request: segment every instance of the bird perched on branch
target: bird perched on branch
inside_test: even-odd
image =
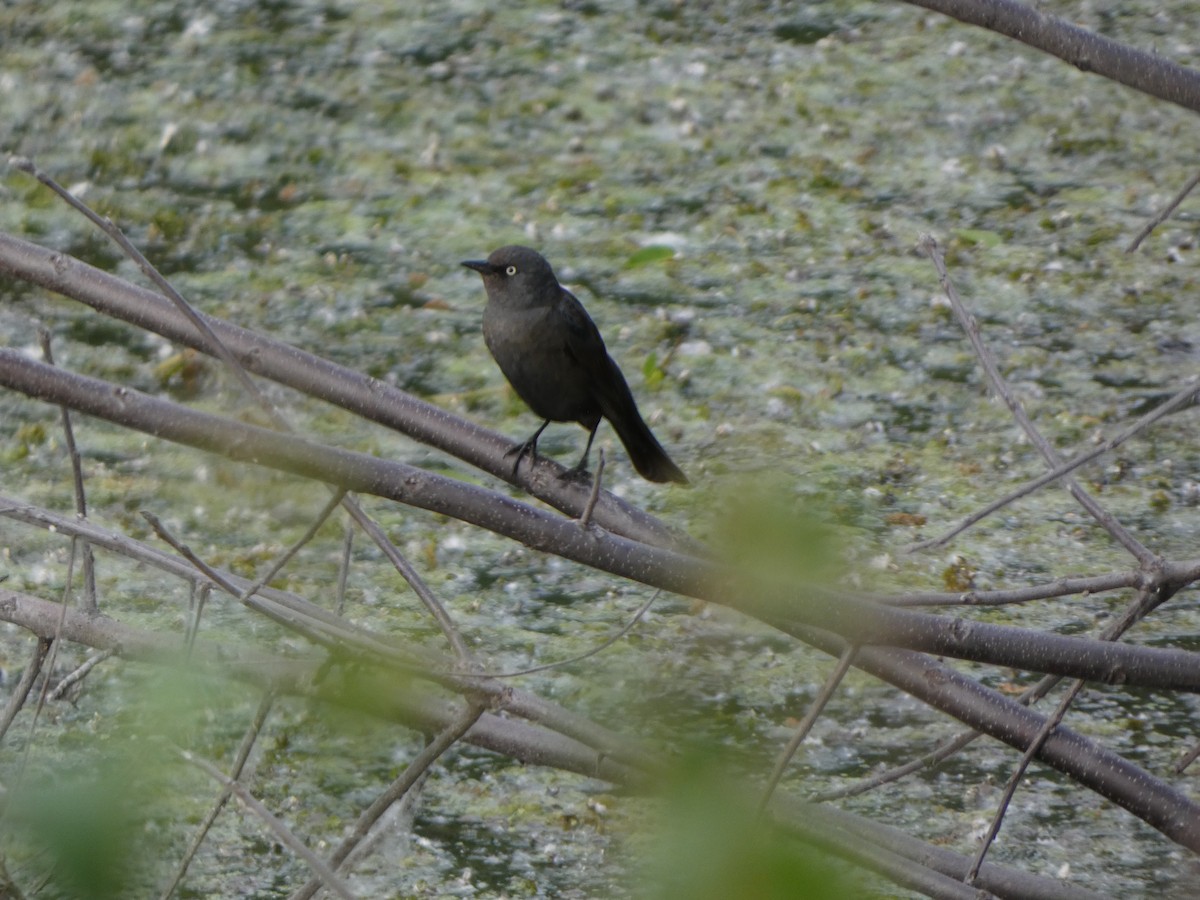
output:
[[[487,347],[514,390],[535,414],[546,420],[529,439],[509,452],[515,453],[514,474],[526,453],[536,459],[537,440],[550,422],[576,421],[590,432],[582,459],[571,471],[586,472],[588,457],[601,417],[610,421],[639,474],[649,481],[687,483],[684,473],[671,461],[642,418],[623,374],[609,355],[601,335],[579,300],[560,285],[549,263],[537,252],[524,246],[506,246],[494,251],[486,260],[471,260],[461,264],[481,274],[488,298],[483,315],[483,333]]]

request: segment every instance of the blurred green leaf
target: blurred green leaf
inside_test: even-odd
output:
[[[51,859],[53,896],[88,898],[92,900],[127,897],[137,893],[132,888],[154,854],[145,854],[143,834],[152,815],[158,777],[133,758],[107,757],[96,764],[47,775],[13,791],[8,808],[11,823],[22,828],[25,839]]]
[[[652,263],[674,258],[676,252],[671,247],[663,245],[648,245],[633,253],[626,261],[624,269],[635,269]]]
[[[815,851],[796,842],[759,818],[753,806],[754,788],[734,784],[721,772],[729,770],[707,755],[695,755],[672,764],[673,780],[667,787],[665,808],[651,843],[644,897],[664,900],[685,897],[691,900],[786,900],[854,896],[839,869]]]
[[[651,352],[646,358],[642,366],[642,372],[646,385],[652,387],[662,382],[665,377],[665,373],[659,365],[657,354]]]
[[[730,562],[748,575],[817,584],[835,582],[842,572],[842,549],[829,504],[823,497],[797,497],[796,488],[765,472],[759,472],[750,477],[734,480],[718,500],[719,515],[713,540]]]
[[[981,245],[988,248],[997,246],[1003,243],[1003,238],[998,233],[988,230],[966,228],[968,229],[956,229],[953,233],[956,238],[969,245]]]
[[[198,738],[213,737],[213,722],[223,720],[230,704],[241,704],[243,690],[222,679],[204,677],[183,669],[162,668],[125,682],[122,709],[96,718],[94,728],[76,733],[81,743],[65,756],[38,760],[40,771],[31,771],[10,787],[4,828],[0,830],[0,852],[32,879],[47,883],[40,896],[92,900],[147,896],[170,858],[166,844],[172,836],[160,823],[179,820],[195,812],[191,783],[205,784],[210,796],[217,790],[179,760],[173,744],[195,747]],[[222,758],[226,749],[218,737],[216,747],[202,746],[200,751]],[[228,724],[233,737],[241,732],[241,721],[235,718]]]

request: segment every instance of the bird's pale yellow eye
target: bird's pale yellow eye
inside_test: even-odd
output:
[[[517,267],[514,265],[509,265],[505,271],[508,277],[514,276],[517,272]]]

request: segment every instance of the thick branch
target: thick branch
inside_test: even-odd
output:
[[[1190,651],[1128,646],[881,606],[844,595],[775,586],[735,592],[734,575],[712,562],[591,529],[489,490],[392,461],[331,447],[196,411],[170,402],[47,366],[13,351],[0,349],[0,383],[25,393],[164,438],[225,455],[444,514],[520,541],[530,547],[652,586],[730,606],[770,622],[795,622],[832,631],[854,643],[896,646],[977,661],[1103,682],[1200,692],[1200,655]]]
[[[1011,0],[908,0],[913,4],[998,33],[1059,58],[1086,72],[1093,72],[1142,92],[1200,113],[1200,72],[1083,29],[1065,20]]]
[[[1022,750],[1044,718],[923,655],[865,647],[856,658],[856,665],[954,717]],[[1052,741],[1039,757],[1140,815],[1159,818],[1180,799],[1173,789],[1119,757],[1064,728],[1055,732],[1056,740],[1083,742],[1062,744]],[[485,695],[511,712],[545,723],[617,758],[643,768],[654,766],[650,757],[640,755],[624,741],[598,727],[582,728],[571,716],[538,699],[488,679],[436,671],[450,663],[444,658],[426,655],[419,649],[401,648],[402,659],[410,664],[428,659],[426,675],[457,691]],[[98,547],[114,546],[112,535],[94,525],[61,518],[51,519],[14,506],[3,514],[57,529],[68,535],[77,530]],[[785,623],[779,623],[787,631],[829,653],[839,654],[845,646],[828,634]],[[284,592],[264,590],[290,610],[336,621],[332,614]],[[357,652],[372,655],[386,665],[390,660],[382,637],[363,633],[372,643],[348,645]],[[346,692],[356,697],[383,698],[378,702],[389,702],[390,693],[381,683]],[[136,558],[171,570],[172,556],[159,560],[145,547]],[[0,594],[0,617],[32,628],[27,619],[11,618]],[[943,617],[903,613],[944,624]],[[44,625],[50,627],[54,618],[46,611]],[[121,538],[114,550],[129,543],[129,538]],[[1095,642],[1114,649],[1120,646],[1105,642]],[[349,635],[353,626],[341,623]],[[58,607],[42,603],[49,611]],[[1059,638],[1081,644],[1079,639]],[[895,612],[877,609],[878,614]],[[1030,631],[1030,637],[1044,637]],[[83,640],[96,646],[110,646]],[[177,574],[190,574],[186,568]]]
[[[341,652],[372,660],[379,665],[434,682],[456,693],[486,697],[494,706],[568,736],[632,768],[651,769],[653,757],[638,750],[631,741],[589,719],[501,680],[457,671],[457,661],[416,644],[404,642],[390,636],[376,634],[290,592],[263,585],[246,605],[277,620],[286,619],[285,626],[306,625],[305,634],[320,629],[337,640],[329,641]],[[81,537],[96,546],[186,580],[197,576],[188,562],[94,523],[41,510],[6,496],[0,496],[0,515],[65,535]],[[222,580],[242,592],[250,583],[248,579],[222,570]]]
[[[797,831],[807,839],[818,840],[822,834],[837,833],[839,837],[828,846],[830,850],[840,855],[844,852],[838,847],[872,845],[917,862],[961,882],[971,865],[970,858],[917,839],[897,828],[865,820],[826,804],[819,805],[781,798],[772,804],[771,811],[778,822]],[[980,872],[978,886],[1002,897],[1018,897],[1022,900],[1098,900],[1098,895],[1063,882],[985,863]],[[874,868],[870,855],[862,863]]]
[[[512,446],[509,439],[416,398],[398,388],[299,349],[205,315],[204,321],[247,370],[341,407],[453,455],[501,479],[517,485],[552,506],[577,518],[588,503],[588,486],[558,477],[566,470],[543,456],[532,469],[524,467],[514,476],[510,458],[503,456]],[[0,271],[88,305],[98,311],[210,355],[216,355],[196,329],[166,298],[70,257],[0,232]],[[593,513],[594,520],[608,530],[661,546],[677,546],[686,539],[656,518],[606,492],[601,495]]]
[[[378,668],[368,672],[353,666],[345,667],[336,675],[323,669],[326,659],[287,660],[223,641],[219,647],[202,640],[197,642],[187,664],[223,677],[234,677],[276,691],[317,697],[336,705],[349,706],[424,732],[442,730],[460,714],[462,705],[409,682],[398,688],[394,674]],[[136,629],[104,616],[91,616],[70,607],[63,615],[62,605],[0,588],[0,617],[42,636],[53,636],[61,616],[62,638],[99,649],[112,650],[127,659],[178,667],[182,658],[178,637],[165,637]],[[537,726],[487,713],[467,732],[466,741],[531,764],[546,765],[618,783],[637,783],[644,775],[617,760],[567,736]]]
[[[1178,843],[1200,853],[1200,803],[1089,738],[1062,726],[1055,729],[1042,745],[1035,757],[1133,813]],[[855,666],[901,688],[908,694],[1023,752],[1039,733],[1046,717],[980,684],[929,657],[907,651],[877,647],[861,647],[855,655]],[[844,651],[845,643],[808,630],[803,639],[835,655]]]
[[[230,677],[273,691],[313,697],[427,732],[444,730],[462,712],[459,704],[412,689],[411,683],[398,687],[394,676],[383,670],[368,671],[362,666],[329,667],[323,659],[303,660],[275,658],[257,650],[224,643],[219,647],[200,639],[188,660],[189,667],[221,677]],[[817,815],[793,816],[798,808],[812,812],[815,808],[779,797],[786,806],[788,825],[800,838],[903,878],[906,883],[917,880],[923,867],[952,876],[965,859],[851,814],[823,806]],[[465,741],[530,765],[542,765],[637,788],[644,787],[653,769],[626,766],[568,737],[534,726],[486,713],[466,732]],[[178,639],[140,631],[103,616],[90,616],[78,609],[68,609],[62,618],[64,638],[95,648],[111,650],[130,660],[177,666],[180,661]],[[60,619],[61,605],[0,588],[0,609],[4,618],[39,634],[53,633]],[[1060,889],[1056,882],[990,864],[983,869],[984,884],[1011,885],[1026,891],[1022,896],[1052,900],[1085,900],[1082,892]],[[889,853],[907,856],[913,863],[880,865],[879,854],[864,845],[869,842]],[[635,755],[650,760],[658,757],[643,746]],[[836,832],[822,824],[831,816],[836,817]]]

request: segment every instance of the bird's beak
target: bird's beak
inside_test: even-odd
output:
[[[469,260],[461,262],[461,265],[476,271],[482,275],[497,274],[498,267],[485,260]]]

